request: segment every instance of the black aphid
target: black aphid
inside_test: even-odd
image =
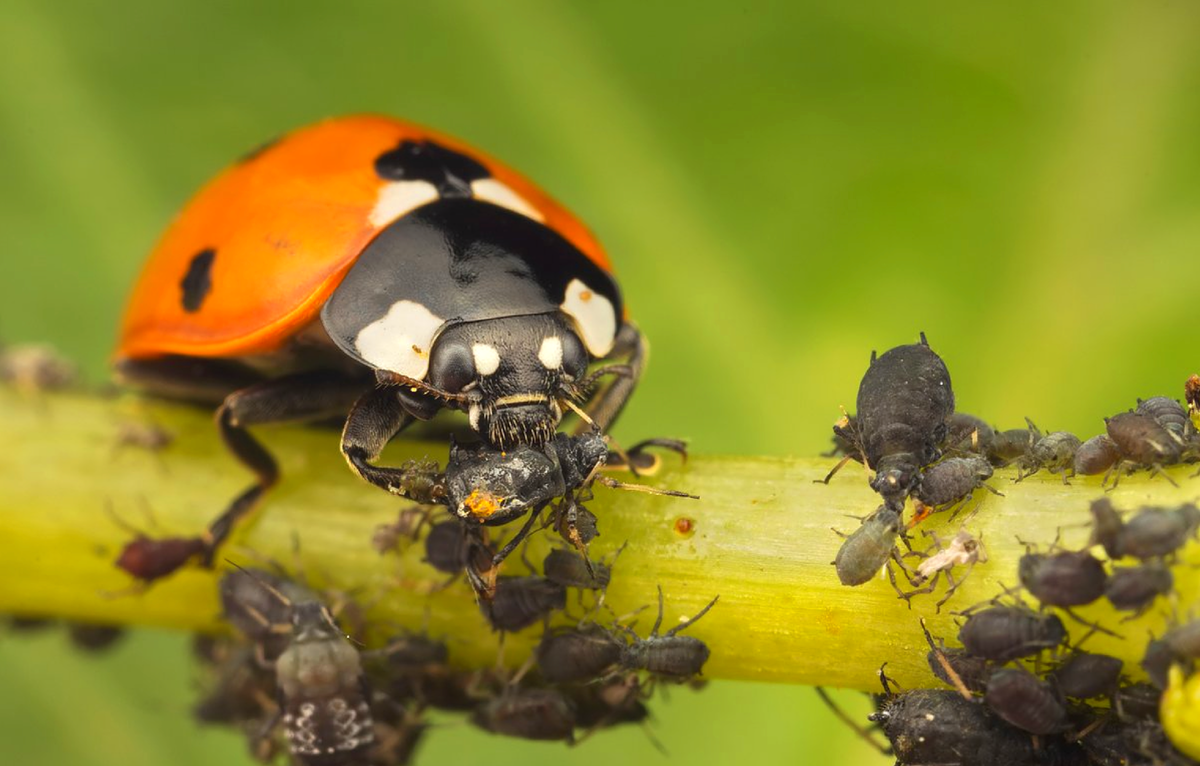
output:
[[[1200,525],[1200,509],[1189,503],[1173,509],[1167,509],[1151,507],[1142,509],[1126,522],[1119,537],[1117,553],[1121,556],[1129,556],[1143,560],[1171,556],[1183,546],[1189,538],[1195,535]]]
[[[616,676],[605,682],[575,685],[567,691],[576,707],[577,726],[596,729],[627,723],[641,723],[649,718],[650,712],[644,701],[648,692],[643,689],[636,672]]]
[[[1045,606],[1069,607],[1089,604],[1104,596],[1108,578],[1103,563],[1086,551],[1059,551],[1046,554],[1031,552],[1022,555],[1018,565],[1018,576],[1022,585]]]
[[[536,650],[536,661],[542,677],[546,682],[554,684],[589,681],[600,677],[619,663],[626,645],[609,631],[597,625],[578,628],[557,628],[546,632]]]
[[[1191,428],[1191,423],[1186,410],[1178,401],[1169,397],[1158,396],[1143,400],[1139,399],[1135,412],[1140,414],[1147,415],[1182,442]]]
[[[919,483],[913,492],[913,497],[923,505],[941,509],[960,508],[970,500],[977,489],[984,488],[993,493],[1002,496],[1002,494],[985,483],[993,474],[993,468],[987,460],[979,456],[948,458],[926,468],[922,471]]]
[[[987,680],[993,669],[993,665],[984,658],[974,656],[961,647],[946,647],[941,639],[935,640],[922,618],[921,626],[930,650],[927,654],[927,661],[931,670],[941,681],[962,691],[981,693],[985,690]]]
[[[67,622],[68,639],[75,648],[89,652],[101,652],[109,649],[125,636],[125,630],[120,626],[81,622]]]
[[[900,513],[885,505],[880,507],[863,521],[859,528],[847,536],[833,530],[845,538],[836,555],[834,562],[839,579],[843,585],[856,586],[869,582],[896,553],[895,541],[900,532]]]
[[[988,458],[996,466],[1006,466],[1028,454],[1041,434],[1027,428],[1025,429],[1012,429],[995,432]]]
[[[1106,419],[1106,429],[1109,436],[1117,446],[1123,459],[1114,469],[1114,487],[1119,479],[1119,469],[1127,463],[1135,467],[1147,467],[1155,474],[1161,474],[1170,481],[1174,482],[1161,468],[1180,462],[1184,447],[1171,433],[1152,418],[1143,414],[1129,412]]]
[[[1182,659],[1174,651],[1168,642],[1160,639],[1152,639],[1147,645],[1142,659],[1139,664],[1146,673],[1151,683],[1160,690],[1164,690],[1167,686],[1170,667]]]
[[[254,721],[265,721],[268,717],[268,708],[273,707],[278,692],[272,668],[261,663],[252,647],[245,644],[234,645],[228,638],[208,642],[202,652],[202,662],[211,668],[212,680],[205,684],[202,696],[192,709],[193,717],[202,724],[243,724]]]
[[[590,562],[576,552],[555,547],[547,555],[543,563],[543,573],[545,577],[565,587],[572,587],[584,589],[601,590],[607,588],[611,578],[611,570],[609,566],[599,562]]]
[[[995,606],[970,614],[958,633],[959,642],[973,655],[997,662],[1004,662],[1023,657],[1033,656],[1044,650],[1057,648],[1066,641],[1067,633],[1060,619],[1053,614],[1039,614],[1025,607],[1009,606]]]
[[[663,618],[663,596],[661,586],[658,590],[658,614],[649,636],[643,640],[628,627],[621,627],[633,641],[622,651],[621,666],[631,670],[646,670],[658,676],[677,681],[685,681],[700,673],[710,654],[710,650],[704,642],[691,636],[676,635],[696,623],[716,604],[719,597],[715,597],[694,616],[670,629],[660,636],[658,632]]]
[[[508,632],[518,631],[545,619],[552,611],[565,608],[567,590],[560,584],[539,576],[502,576],[497,579],[494,596],[490,602],[481,602],[481,608],[494,630]]]
[[[1200,618],[1171,629],[1165,633],[1161,640],[1165,642],[1177,657],[1192,660],[1200,659]]]
[[[1113,707],[1119,718],[1124,720],[1141,719],[1156,719],[1158,715],[1162,692],[1151,684],[1143,682],[1138,682],[1120,687],[1113,698]]]
[[[1057,431],[1038,437],[1027,453],[1019,461],[1019,470],[1017,482],[1036,473],[1043,468],[1053,474],[1061,474],[1063,483],[1068,483],[1068,470],[1073,473],[1076,453],[1081,444],[1080,439],[1073,434],[1063,431]],[[1039,433],[1036,426],[1026,418],[1032,433]]]
[[[372,716],[365,694],[364,678],[359,653],[346,639],[323,604],[313,601],[294,603],[292,619],[293,630],[291,643],[274,664],[282,702],[282,719],[291,753],[300,763],[317,765],[350,762],[373,745],[375,740]]]
[[[870,486],[883,497],[886,504],[898,513],[902,511],[906,498],[918,481],[921,468],[935,461],[939,455],[938,447],[945,439],[948,421],[954,410],[954,398],[949,372],[940,357],[932,351],[922,333],[920,343],[896,347],[877,357],[873,353],[870,365],[861,382],[857,399],[855,434],[868,467],[876,472]]]
[[[287,648],[291,640],[294,602],[315,600],[315,595],[302,586],[274,573],[259,569],[236,568],[222,575],[219,585],[219,595],[225,619],[252,642],[258,645],[263,660],[274,661]]]
[[[984,699],[986,704],[995,714],[1015,727],[1035,735],[1046,735],[1063,731],[1069,727],[1067,710],[1060,694],[1049,684],[1042,681],[1025,669],[1009,667],[995,671],[988,680]]]
[[[956,412],[949,419],[947,432],[944,444],[946,452],[973,453],[986,457],[992,450],[995,437],[995,431],[990,425],[978,417],[966,413]]]
[[[1157,597],[1170,594],[1174,584],[1173,575],[1168,568],[1158,563],[1150,563],[1133,567],[1114,567],[1106,589],[1105,595],[1115,608],[1122,611],[1131,611],[1135,613],[1133,617],[1139,616],[1149,609]]]
[[[1108,655],[1076,652],[1051,674],[1051,678],[1059,691],[1068,698],[1085,699],[1109,695],[1116,690],[1124,664],[1122,660]]]
[[[554,741],[573,741],[573,733],[577,722],[573,703],[560,692],[552,689],[522,689],[511,687],[501,694],[477,707],[471,717],[471,722],[482,729],[497,734],[531,740]]]
[[[421,529],[429,522],[430,514],[430,507],[422,506],[403,508],[399,513],[396,522],[389,524],[377,525],[372,535],[372,547],[381,554],[396,550],[400,547],[402,541],[415,541],[419,537]]]
[[[1079,446],[1075,453],[1074,468],[1074,473],[1078,475],[1099,475],[1108,471],[1120,461],[1121,454],[1115,442],[1106,434],[1101,434],[1088,439]]]

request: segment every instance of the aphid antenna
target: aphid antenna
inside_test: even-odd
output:
[[[112,499],[107,497],[104,500],[104,511],[119,529],[140,539],[144,539],[148,537],[145,530],[134,526],[124,519],[116,511]],[[147,525],[151,530],[157,532],[161,531],[158,526],[154,515],[148,501],[145,497],[139,496],[138,503]]]
[[[278,600],[282,605],[290,607],[294,606],[293,602],[284,594],[260,578],[250,570],[227,558],[226,562],[252,579],[258,585]]]
[[[872,734],[879,729],[878,724],[874,724],[870,727],[863,727],[852,718],[832,699],[823,687],[817,686],[813,689],[828,708],[839,720],[853,731],[862,739],[885,756],[890,756],[894,753],[890,747],[879,743]]]
[[[885,670],[888,663],[884,662],[877,672],[879,679],[886,695],[891,696],[895,696],[899,693],[903,693],[903,689],[894,679],[890,679],[886,674]],[[893,685],[898,691],[892,691]]]
[[[702,618],[716,604],[719,599],[719,595],[717,595],[696,614],[670,629],[664,635],[664,637],[670,637],[690,627]]]
[[[604,476],[596,476],[595,481],[609,488],[628,491],[639,492],[646,494],[694,499],[700,499],[699,496],[684,492],[675,490],[670,490],[623,482]]]
[[[1109,636],[1120,640],[1124,640],[1124,636],[1106,628],[1096,623],[1085,620],[1076,614],[1068,607],[1057,607],[1073,620],[1080,624],[1088,627],[1094,631],[1102,633]]]
[[[530,510],[528,519],[519,531],[501,549],[498,553],[494,555],[492,561],[493,567],[499,566],[512,552],[524,540],[528,537],[536,523],[540,518],[545,508],[548,503],[542,503],[537,507]]]
[[[974,698],[957,672],[946,658],[940,647],[936,645],[932,636],[927,627],[926,621],[923,616],[919,621],[926,640],[932,651],[936,660],[951,680],[952,684],[964,699],[973,702]]]

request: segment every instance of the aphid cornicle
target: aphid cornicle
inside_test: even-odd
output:
[[[1067,633],[1061,620],[1054,614],[1039,614],[1024,607],[994,606],[971,614],[958,632],[959,641],[968,652],[975,656],[998,662],[1007,662],[1011,660],[1035,655],[1044,650],[1057,648],[1067,640]]]
[[[870,365],[861,382],[857,397],[856,434],[867,465],[876,473],[870,483],[890,508],[901,513],[907,497],[918,481],[920,469],[936,460],[939,454],[938,447],[945,439],[949,419],[954,411],[954,397],[949,373],[944,362],[929,346],[922,332],[920,343],[896,347],[877,357],[873,353]]]
[[[1063,700],[1053,687],[1023,668],[1003,668],[992,673],[988,680],[984,699],[989,708],[999,717],[1018,728],[1035,735],[1045,735],[1063,731],[1069,727],[1067,711]]]
[[[374,465],[386,442],[416,420],[428,420],[444,407],[465,412],[470,427],[495,449],[550,442],[567,407],[579,405],[602,431],[614,422],[637,384],[646,358],[642,336],[627,316],[607,255],[583,225],[532,183],[500,163],[455,139],[398,119],[366,115],[331,119],[297,130],[226,170],[201,190],[169,227],[145,266],[127,307],[114,362],[120,379],[153,393],[218,404],[217,423],[225,443],[257,479],[209,526],[199,560],[208,566],[232,528],[280,478],[277,463],[246,429],[263,424],[349,414],[340,448],[355,474],[388,492],[405,493],[406,470]],[[625,363],[587,373],[591,362],[620,359]],[[596,385],[603,375],[616,376],[609,385]]]
[[[900,514],[885,504],[865,519],[858,529],[848,535],[836,554],[834,564],[840,581],[843,585],[856,586],[869,582],[894,555],[896,550],[895,541],[900,532]]]

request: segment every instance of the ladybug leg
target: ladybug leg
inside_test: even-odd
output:
[[[262,381],[262,376],[238,364],[216,359],[205,359],[183,356],[167,356],[148,360],[122,359],[116,363],[114,370],[118,382],[161,397],[219,405],[231,393]]]
[[[392,438],[416,419],[404,407],[393,388],[377,388],[361,396],[350,411],[342,435],[342,453],[353,471],[362,479],[393,494],[408,498],[422,504],[437,504],[444,495],[440,471],[435,463],[410,461],[400,468],[382,467],[372,464]]]
[[[605,359],[626,358],[625,363],[629,370],[628,374],[618,377],[590,401],[585,409],[591,419],[602,432],[606,432],[616,420],[633,392],[643,371],[648,350],[644,337],[633,323],[626,323],[617,334],[613,349]],[[591,427],[586,421],[576,427],[575,434],[579,435],[590,431]]]

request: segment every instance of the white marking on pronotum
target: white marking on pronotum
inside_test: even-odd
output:
[[[363,328],[356,337],[354,342],[355,348],[362,359],[375,368],[389,371],[419,380],[423,379],[428,369],[430,347],[434,337],[445,321],[431,312],[423,305],[412,301],[402,300],[393,304],[386,315]]]
[[[544,222],[544,216],[526,200],[505,184],[493,178],[474,180],[471,184],[472,195],[476,198],[508,209],[521,215],[539,222]]]
[[[481,408],[476,402],[469,405],[468,415],[470,427],[475,431],[479,431],[479,424],[481,413]]]
[[[556,336],[549,336],[544,338],[539,351],[538,357],[543,366],[549,370],[555,370],[562,366],[563,352],[562,341]]]
[[[617,325],[617,319],[614,307],[607,298],[591,289],[579,279],[573,279],[567,286],[564,302],[559,307],[576,321],[585,345],[593,357],[604,357],[610,352],[614,344]]]
[[[386,184],[380,190],[376,203],[369,216],[369,221],[373,226],[382,227],[387,225],[416,208],[437,200],[439,196],[436,187],[425,181],[399,181]]]
[[[487,344],[477,343],[472,346],[472,352],[476,370],[481,375],[487,376],[495,373],[499,366],[500,362],[500,357],[498,351],[492,346]]]

